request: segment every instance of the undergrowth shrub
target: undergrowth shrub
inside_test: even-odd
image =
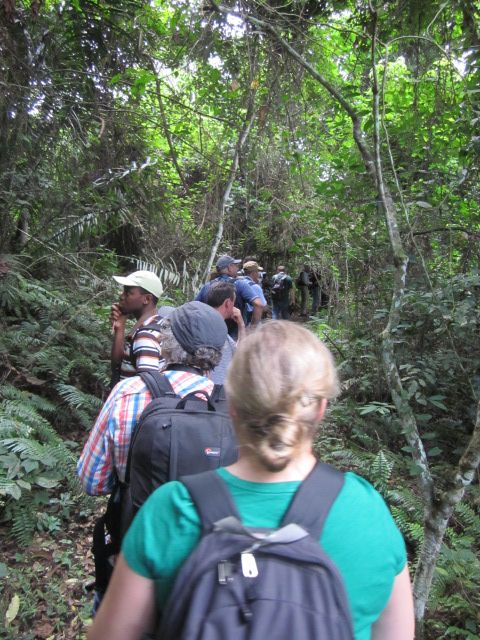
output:
[[[57,531],[60,527],[60,519],[68,514],[68,501],[80,499],[81,494],[75,471],[75,462],[86,431],[92,424],[101,406],[109,376],[109,339],[104,320],[105,313],[95,296],[92,283],[80,280],[69,289],[57,286],[55,280],[41,282],[14,270],[0,281],[0,373],[0,515],[4,521],[11,522],[11,531],[20,545],[28,544],[35,530]]]
[[[475,416],[476,398],[480,396],[479,371],[480,363],[480,276],[476,273],[446,279],[427,293],[412,290],[407,293],[402,314],[402,323],[396,338],[396,353],[405,393],[414,412],[438,492],[446,485],[471,435]],[[342,385],[341,397],[331,407],[316,444],[318,454],[346,469],[352,470],[367,478],[384,496],[405,539],[411,570],[415,569],[424,535],[424,507],[417,483],[418,469],[412,459],[385,382],[379,335],[384,326],[386,313],[378,310],[354,328],[335,323],[335,317],[330,317],[330,324],[317,320],[309,325],[329,347],[336,358]],[[480,490],[477,482],[468,488],[463,502],[458,505],[447,529],[430,594],[426,624],[426,638],[480,640],[480,600],[478,588],[480,581],[480,513]]]

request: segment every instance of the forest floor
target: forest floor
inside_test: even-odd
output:
[[[0,638],[11,640],[80,640],[85,638],[86,628],[90,622],[93,594],[86,589],[94,580],[94,565],[91,551],[93,522],[99,511],[88,508],[71,517],[62,531],[37,533],[29,547],[20,548],[7,532],[6,527],[0,528],[0,537],[2,541],[2,552],[1,556],[3,589],[0,593],[2,614],[8,608],[15,616],[7,628],[0,627]]]

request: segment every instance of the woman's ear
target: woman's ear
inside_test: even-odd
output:
[[[320,401],[318,406],[317,417],[318,422],[319,422],[323,419],[328,403],[328,402],[326,398],[322,398]]]

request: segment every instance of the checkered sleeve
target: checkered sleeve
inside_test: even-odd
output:
[[[109,493],[114,488],[113,441],[110,436],[110,430],[115,420],[115,406],[119,399],[117,391],[118,385],[112,391],[99,414],[77,464],[77,473],[86,492],[90,495],[101,495]]]
[[[77,471],[85,491],[90,495],[102,495],[111,493],[115,486],[117,479],[124,482],[129,447],[132,430],[137,423],[143,410],[151,400],[151,396],[139,376],[121,381],[112,391],[97,419],[83,450],[77,465]]]

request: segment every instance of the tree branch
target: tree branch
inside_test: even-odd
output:
[[[351,119],[353,127],[353,136],[361,154],[367,171],[375,181],[375,170],[372,155],[364,138],[361,118],[349,103],[333,85],[297,52],[280,34],[274,26],[265,21],[248,14],[244,14],[232,11],[228,8],[218,4],[212,0],[209,1],[214,10],[224,15],[231,15],[246,21],[253,25],[271,33],[274,37],[289,54],[296,61],[315,79],[322,85],[335,101],[339,103]]]
[[[185,192],[188,190],[188,186],[185,181],[182,171],[177,159],[177,155],[174,147],[166,117],[160,89],[160,80],[156,71],[153,59],[149,58],[150,65],[155,77],[156,95],[163,129],[166,137],[170,152],[170,155],[175,168]]]

